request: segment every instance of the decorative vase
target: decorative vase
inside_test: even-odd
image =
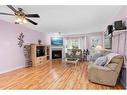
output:
[[[40,40],[38,40],[38,44],[40,45],[42,41]]]

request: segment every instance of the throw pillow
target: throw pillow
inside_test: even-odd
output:
[[[80,55],[80,52],[78,51],[77,50],[76,55]]]
[[[68,55],[72,55],[72,52],[70,51],[68,51]]]
[[[105,65],[108,59],[107,56],[105,56],[97,58],[95,62],[93,63],[97,65],[104,66]]]

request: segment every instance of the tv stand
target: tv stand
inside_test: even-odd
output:
[[[50,46],[48,45],[31,45],[31,56],[32,62],[32,66],[36,66],[46,63],[48,61],[49,61],[50,56],[49,52],[50,54]],[[41,51],[41,53],[42,54],[38,55],[37,52],[38,46]]]

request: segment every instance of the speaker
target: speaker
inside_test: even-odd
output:
[[[107,26],[108,32],[108,34],[111,34],[113,31],[113,25],[109,25]]]
[[[114,25],[115,30],[122,30],[126,29],[126,28],[123,22],[121,21],[123,20],[118,20],[120,21],[116,21],[115,20]]]

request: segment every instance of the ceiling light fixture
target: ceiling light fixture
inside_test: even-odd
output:
[[[16,18],[15,22],[20,24],[27,23],[27,21],[24,16],[16,16]]]
[[[27,20],[25,19],[23,19],[23,23],[27,23]]]

